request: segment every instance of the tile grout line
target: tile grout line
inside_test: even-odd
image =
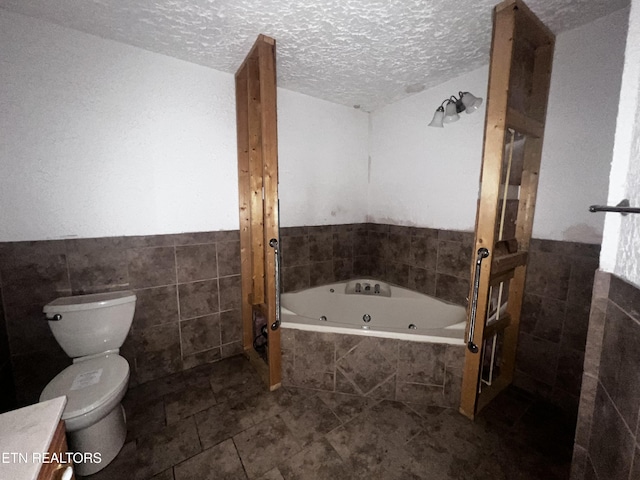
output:
[[[174,258],[174,268],[176,284],[176,297],[178,320],[178,332],[180,351],[181,371],[184,367],[184,358],[182,337],[182,333],[181,314],[182,316],[180,301],[178,278],[178,265],[177,248],[174,244],[173,248]]]
[[[640,325],[640,318],[636,318],[636,315],[631,314],[617,303],[609,298],[606,299],[613,304],[615,306],[629,318],[634,324],[639,325]]]
[[[219,253],[218,244],[217,241],[214,245],[215,250],[216,270],[216,274],[218,281],[218,320],[219,318],[218,325],[218,338],[219,342],[218,342],[220,350],[220,356],[222,359],[222,318],[221,311],[222,313],[220,298],[220,287],[219,280],[220,276],[219,259]]]
[[[242,458],[242,456],[241,456],[234,438],[232,438],[236,435],[233,436],[229,438],[232,442],[239,460],[240,460],[240,462],[246,477],[248,479],[249,477],[245,463]]]
[[[333,392],[336,392],[337,388],[337,380],[338,369],[337,346],[337,337],[338,336],[334,335],[333,342]]]
[[[598,377],[598,383],[602,388],[608,399],[611,403],[615,411],[633,439],[636,439],[636,432],[632,430],[630,426],[627,423],[624,417],[620,412],[616,403],[610,395],[607,389],[603,383],[602,383]],[[634,441],[634,445],[638,442]],[[596,398],[597,396],[597,390],[596,392]],[[637,424],[635,427],[637,428]],[[595,406],[595,399],[594,404]]]
[[[72,296],[73,294],[73,290],[72,286],[70,270],[69,263],[69,256],[68,245],[66,240],[64,240],[65,258],[65,266],[67,275],[67,279],[69,287],[69,291]],[[127,276],[128,274],[128,265],[127,267]]]
[[[396,376],[394,392],[394,400],[397,400],[398,394],[398,389],[401,382],[399,382],[399,378],[400,356],[400,341],[396,342],[396,357],[395,374]]]

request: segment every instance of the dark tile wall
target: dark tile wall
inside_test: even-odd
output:
[[[138,297],[133,325],[121,352],[131,364],[131,384],[140,383],[241,352],[239,231],[186,234],[0,243],[0,283],[18,405],[36,402],[45,384],[71,362],[55,341],[42,314],[42,306],[59,296],[132,289]]]
[[[370,262],[368,243],[368,231],[367,224],[348,224],[344,225],[290,227],[282,228],[280,233],[282,246],[282,269],[283,291],[292,291],[349,279],[355,276],[365,275]]]
[[[472,232],[468,232],[388,225],[369,224],[369,234],[370,272],[374,277],[454,303],[466,306],[466,301],[469,291],[470,266],[474,237]]]
[[[0,244],[0,283],[18,405],[36,401],[43,386],[71,361],[58,346],[42,318],[42,305],[59,296],[133,288],[139,298],[132,330],[121,351],[132,366],[132,384],[139,383],[241,352],[239,252],[238,231],[186,234],[8,243]],[[361,276],[370,276],[466,306],[468,292],[473,233],[365,223],[344,225],[281,228],[284,291],[296,290]],[[522,388],[542,395],[570,409],[575,408],[579,390],[593,271],[597,268],[598,246],[574,243],[533,240],[519,351],[517,384]],[[0,374],[10,379],[8,364]]]
[[[283,369],[283,385],[287,385],[318,390],[348,394],[379,399],[396,400],[415,404],[454,407],[459,406],[460,390],[464,357],[464,346],[416,342],[367,336],[335,334],[283,328],[282,333]]]
[[[591,299],[594,275],[598,267],[600,245],[533,239],[531,243],[519,338],[515,384],[525,390],[540,395],[575,416],[578,406]]]
[[[640,478],[640,374],[640,289],[611,274],[598,270],[594,284],[587,341],[587,345],[571,476],[572,480],[594,479],[599,480],[634,480]]]
[[[15,407],[15,395],[9,345],[6,324],[2,302],[0,302],[0,413],[10,410]]]
[[[473,239],[473,233],[410,227],[375,224],[351,224],[349,225],[314,226],[282,228],[283,282],[284,291],[291,291],[348,279],[359,276],[370,276],[465,306],[469,287],[469,272]]]

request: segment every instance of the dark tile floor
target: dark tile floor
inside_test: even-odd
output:
[[[396,479],[543,480],[568,479],[573,439],[573,425],[558,412],[513,389],[504,393],[473,423],[452,409],[421,406],[306,390],[283,388],[271,393],[265,390],[246,359],[237,356],[130,389],[124,401],[128,422],[127,442],[115,461],[102,471],[86,479],[225,480]]]

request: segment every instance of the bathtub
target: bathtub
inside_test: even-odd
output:
[[[282,317],[282,328],[342,334],[380,337],[420,342],[442,343],[456,345],[464,345],[464,334],[466,323],[466,313],[464,307],[448,303],[420,293],[372,279],[358,279],[345,282],[336,283],[281,295]]]

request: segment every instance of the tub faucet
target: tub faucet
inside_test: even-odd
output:
[[[356,283],[355,287],[355,291],[356,293],[360,293],[361,291],[361,285],[360,283]]]
[[[365,291],[367,291],[367,292],[371,290],[371,285],[369,284],[365,284]]]
[[[375,284],[374,288],[374,292],[375,294],[379,294],[380,292],[380,286],[379,284]]]

